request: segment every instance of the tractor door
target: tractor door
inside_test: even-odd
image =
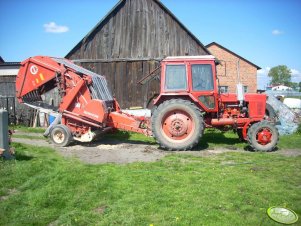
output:
[[[191,94],[197,99],[198,99],[199,103],[203,108],[207,112],[216,112],[218,108],[217,93],[215,69],[214,61],[201,61],[199,62],[191,62],[188,66],[190,85]]]

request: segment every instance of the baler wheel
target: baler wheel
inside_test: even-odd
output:
[[[158,106],[154,111],[152,117],[152,127],[153,133],[157,141],[162,148],[170,150],[186,150],[191,149],[198,144],[199,141],[203,134],[204,128],[204,124],[202,116],[200,110],[194,104],[189,101],[181,99],[173,99],[165,101]]]
[[[50,138],[53,143],[58,146],[64,147],[69,145],[72,140],[72,135],[70,130],[67,126],[62,124],[58,124],[53,127],[50,133]]]
[[[275,126],[271,123],[267,121],[262,121],[254,124],[249,128],[248,133],[248,141],[250,146],[256,151],[268,152],[273,151],[278,142],[279,138],[279,134],[278,131]]]

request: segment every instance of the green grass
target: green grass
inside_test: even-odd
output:
[[[254,152],[234,153],[228,153],[206,157],[195,157],[184,155],[169,155],[160,161],[152,163],[135,163],[124,165],[107,164],[99,165],[86,165],[74,159],[64,158],[49,148],[42,148],[20,144],[14,144],[16,151],[16,161],[0,161],[0,225],[62,225],[186,225],[280,225],[267,218],[266,209],[271,206],[279,205],[291,208],[300,216],[301,212],[301,191],[300,187],[301,169],[301,157],[286,157],[273,153],[258,153]]]

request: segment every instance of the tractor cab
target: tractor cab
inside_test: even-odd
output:
[[[183,98],[189,98],[193,101],[199,104],[202,109],[207,112],[218,112],[218,103],[217,99],[218,95],[218,89],[216,81],[216,68],[215,66],[216,62],[214,56],[210,55],[204,56],[198,56],[168,57],[164,59],[161,63],[161,89],[159,97],[155,100],[155,104],[159,101],[163,99],[169,98],[173,96],[180,96]]]

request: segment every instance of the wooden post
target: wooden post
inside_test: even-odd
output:
[[[8,131],[8,113],[6,110],[0,109],[0,149],[2,156],[6,159],[11,159],[14,157],[10,154],[9,150],[9,146]]]

